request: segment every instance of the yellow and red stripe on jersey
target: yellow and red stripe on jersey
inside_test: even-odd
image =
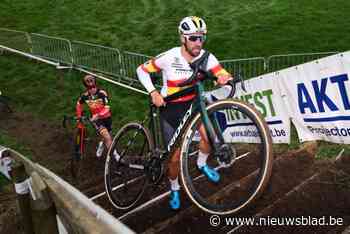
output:
[[[185,89],[191,87],[192,85],[182,87],[178,87],[178,83],[179,84],[185,81],[187,79],[182,79],[180,80],[167,80],[167,95],[170,95]],[[170,101],[173,102],[183,102],[191,100],[195,97],[195,94],[188,94],[186,95],[181,97],[177,99]]]
[[[150,59],[152,60],[149,60],[143,64],[142,63],[141,69],[142,67],[142,70],[148,73],[160,72],[161,70],[156,64],[154,59]]]
[[[230,75],[230,73],[228,73],[219,63],[218,65],[214,67],[211,69],[210,69],[214,76],[219,77],[217,76],[226,75]]]

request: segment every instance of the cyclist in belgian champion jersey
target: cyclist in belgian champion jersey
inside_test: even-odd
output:
[[[171,102],[165,103],[163,97],[174,93],[188,87],[178,87],[177,85],[188,79],[193,72],[189,64],[195,61],[204,54],[203,45],[206,39],[207,28],[203,19],[195,16],[190,16],[182,19],[178,27],[178,31],[180,35],[181,47],[176,47],[169,50],[148,61],[137,68],[137,74],[140,81],[144,86],[151,97],[153,104],[160,108],[160,118],[163,129],[163,135],[165,140],[165,144],[168,144],[175,131],[179,125],[182,118],[192,103],[195,95],[191,94],[179,98]],[[168,176],[170,183],[171,191],[169,206],[175,210],[180,208],[179,181],[178,182],[180,149],[178,148],[173,153],[170,158],[168,166]],[[199,144],[199,151],[197,161],[197,165],[200,171],[211,181],[215,183],[220,180],[220,176],[218,172],[208,166],[206,162],[211,150],[203,125],[200,129],[201,140]],[[232,77],[219,63],[217,59],[213,54],[209,54],[206,69],[217,77],[217,82],[220,86],[226,84]],[[149,74],[155,72],[162,72],[163,81],[163,85],[160,92],[154,87]]]
[[[112,127],[112,121],[111,114],[107,92],[101,89],[96,86],[96,78],[91,75],[87,75],[83,77],[83,83],[86,89],[81,95],[78,100],[76,106],[76,115],[79,119],[82,115],[83,109],[83,105],[85,102],[88,106],[92,116],[90,119],[91,121],[95,122],[96,130],[103,140],[99,142],[96,153],[96,156],[99,157],[102,155],[104,149],[104,145],[108,150],[112,143],[111,133]]]

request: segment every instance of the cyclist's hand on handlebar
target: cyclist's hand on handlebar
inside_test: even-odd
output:
[[[220,85],[224,85],[227,84],[228,81],[233,79],[233,77],[229,74],[225,74],[223,75],[219,75],[217,79],[217,83]]]
[[[160,93],[156,90],[152,92],[151,93],[150,95],[152,99],[152,103],[156,106],[158,107],[165,106],[166,103],[165,102],[163,98]]]
[[[99,119],[98,114],[94,114],[96,115],[93,115],[90,119],[91,122],[93,122]]]

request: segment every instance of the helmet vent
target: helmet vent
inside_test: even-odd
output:
[[[193,20],[192,21],[196,28],[198,28],[198,27],[197,23]]]
[[[190,30],[190,29],[189,25],[185,22],[180,26],[185,30]]]

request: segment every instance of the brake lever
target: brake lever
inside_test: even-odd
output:
[[[242,74],[239,72],[237,76],[238,76],[238,78],[237,82],[240,82],[241,83],[241,87],[244,92],[247,92],[246,89],[245,85],[244,80],[242,77]]]

